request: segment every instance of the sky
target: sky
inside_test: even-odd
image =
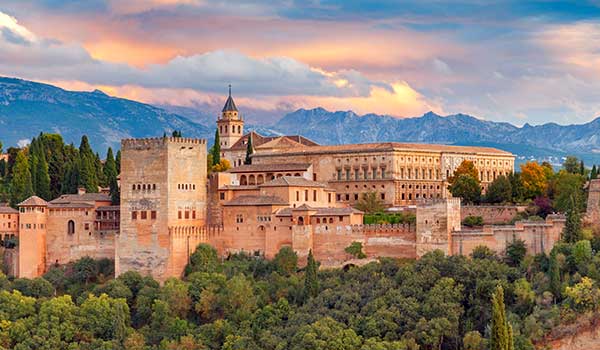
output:
[[[100,89],[108,94],[156,104],[214,108],[214,114],[223,103],[230,83],[238,107],[270,114],[320,106],[330,110],[352,110],[360,114],[374,113],[413,118],[429,111],[443,115],[463,113],[489,120],[504,121],[519,125],[555,122],[560,124],[583,123],[600,116],[600,0],[578,1],[540,1],[422,0],[418,1],[296,0],[85,0],[1,0],[0,5],[0,75],[46,82],[68,89],[81,90]]]

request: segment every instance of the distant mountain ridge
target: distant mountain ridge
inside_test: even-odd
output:
[[[152,137],[161,136],[165,132],[169,133],[173,130],[181,130],[184,135],[191,137],[208,137],[213,129],[191,121],[184,117],[147,104],[121,98],[111,97],[99,90],[91,92],[81,92],[69,91],[50,85],[18,79],[0,77],[0,139],[6,147],[13,145],[36,136],[41,132],[61,133],[66,143],[74,142],[77,146],[83,134],[87,134],[94,149],[103,150],[109,147],[120,148],[120,139],[135,137]]]
[[[288,114],[272,126],[256,128],[264,132],[296,134],[301,134],[320,143],[328,144],[373,142],[382,141],[399,141],[408,142],[490,146],[504,149],[525,157],[544,157],[553,156],[560,157],[569,154],[574,154],[593,162],[600,162],[600,118],[584,124],[563,126],[553,123],[536,126],[526,124],[520,128],[509,123],[482,120],[465,114],[442,116],[429,112],[420,117],[410,118],[398,118],[373,114],[359,115],[351,111],[330,112],[322,108],[309,109],[301,109]]]
[[[255,120],[262,120],[254,109],[254,124],[246,124],[246,131],[255,130],[267,135],[300,134],[322,144],[360,143],[386,141],[451,144],[495,147],[509,151],[519,156],[519,160],[552,158],[557,161],[562,157],[571,154],[581,157],[588,163],[600,163],[600,118],[584,124],[563,126],[553,123],[535,126],[527,124],[520,128],[509,123],[482,120],[465,114],[442,116],[429,112],[420,117],[404,118],[372,114],[358,115],[351,111],[331,112],[319,107],[312,109],[300,109],[277,119],[268,114],[264,119],[276,121],[258,125]],[[122,138],[135,137],[154,137],[180,129],[184,136],[207,138],[211,144],[214,133],[214,113],[188,107],[168,106],[154,106],[130,100],[109,96],[101,91],[85,92],[68,91],[51,85],[11,78],[0,77],[0,139],[6,147],[17,144],[20,140],[29,139],[42,132],[56,132],[62,134],[65,141],[78,144],[82,134],[87,134],[94,148],[101,150],[110,146],[118,148]],[[243,115],[245,107],[239,106]]]

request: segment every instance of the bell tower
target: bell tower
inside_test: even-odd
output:
[[[217,121],[217,127],[219,131],[221,149],[226,150],[228,149],[243,136],[244,122],[239,112],[231,95],[231,85],[229,85],[229,95],[223,108],[220,116]]]

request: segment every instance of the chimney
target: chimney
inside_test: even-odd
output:
[[[78,191],[77,193],[78,195],[82,195],[86,193],[86,188],[84,187],[78,187]]]

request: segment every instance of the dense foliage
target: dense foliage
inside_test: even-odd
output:
[[[9,201],[12,206],[16,206],[20,202],[32,195],[36,195],[46,200],[50,200],[62,194],[76,193],[78,187],[83,187],[89,192],[98,192],[99,186],[110,188],[111,196],[115,204],[119,202],[119,192],[117,180],[120,167],[120,151],[114,156],[113,151],[109,148],[104,162],[101,161],[99,154],[92,151],[87,136],[82,137],[79,148],[64,144],[62,137],[57,134],[47,134],[41,133],[38,137],[34,138],[28,146],[23,148],[16,148],[12,147],[7,150],[8,156],[8,161],[0,160],[0,201]]]
[[[210,246],[200,245],[192,257],[183,279],[168,279],[162,286],[151,278],[130,271],[115,279],[109,278],[112,265],[108,262],[84,258],[69,266],[52,268],[43,278],[10,280],[0,277],[0,348],[24,349],[319,349],[376,350],[385,349],[533,349],[532,343],[541,339],[550,332],[575,321],[578,315],[597,311],[600,304],[600,256],[594,252],[600,241],[595,240],[557,244],[551,255],[523,256],[521,244],[514,244],[514,251],[501,258],[485,247],[477,248],[471,258],[460,256],[446,257],[438,251],[427,254],[418,261],[386,259],[360,267],[345,269],[318,270],[311,251],[306,269],[299,271],[295,254],[289,250],[282,250],[276,260],[268,261],[260,257],[240,254],[221,260]]]

